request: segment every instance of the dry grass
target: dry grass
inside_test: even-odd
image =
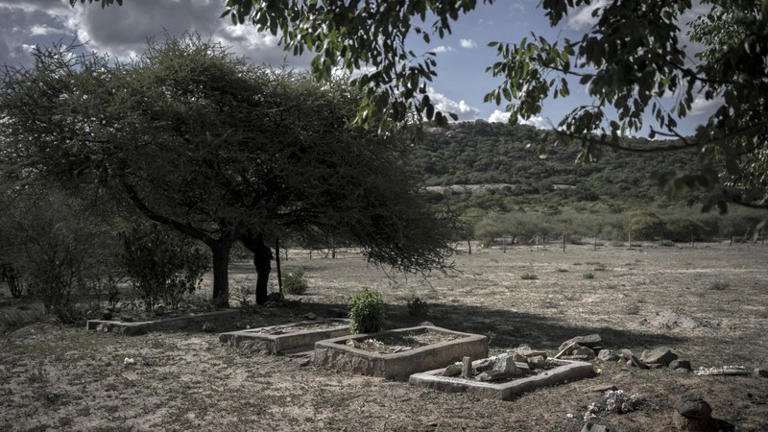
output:
[[[713,405],[714,415],[736,424],[739,431],[768,431],[768,379],[700,377],[676,374],[668,370],[638,370],[617,364],[601,365],[602,373],[597,378],[536,391],[510,402],[479,400],[473,397],[412,388],[406,384],[303,367],[300,359],[251,353],[221,346],[214,335],[199,333],[156,333],[130,338],[40,323],[14,330],[0,338],[0,430],[60,429],[65,430],[429,430],[457,430],[580,431],[583,411],[600,396],[586,391],[590,385],[612,383],[630,393],[641,393],[646,401],[641,411],[599,419],[614,431],[670,430],[673,405],[682,391],[702,395]],[[310,310],[321,316],[339,313],[352,293],[365,286],[382,291],[388,306],[389,327],[409,325],[425,319],[448,328],[489,335],[494,353],[523,343],[553,352],[563,340],[579,334],[600,332],[609,347],[641,350],[667,344],[692,361],[694,367],[739,364],[751,367],[764,366],[768,353],[768,247],[756,245],[710,245],[694,249],[602,247],[595,251],[591,245],[571,247],[564,253],[556,248],[481,249],[456,257],[458,273],[434,274],[427,278],[388,276],[352,253],[337,259],[307,259],[306,253],[294,253],[283,266],[304,268],[310,285],[306,295],[289,297],[301,301],[290,308],[260,308],[248,319],[253,326],[298,321]],[[428,317],[410,317],[405,300],[416,296],[430,301]],[[685,317],[697,325],[660,327],[654,318],[669,312]],[[246,287],[254,282],[249,265],[239,262],[231,275]],[[595,271],[597,263],[606,268],[593,280],[582,279],[584,271]],[[521,280],[523,272],[538,275],[537,281]],[[125,357],[137,358],[137,365],[124,366]],[[726,289],[711,289],[714,283],[725,283]],[[141,357],[152,359],[153,365],[145,367]]]

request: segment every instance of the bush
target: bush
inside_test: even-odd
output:
[[[289,294],[300,295],[306,292],[308,288],[308,284],[305,278],[303,269],[298,269],[288,273],[283,277],[283,288],[285,292]]]
[[[536,274],[532,273],[524,273],[521,275],[521,279],[524,280],[537,280],[538,278],[538,276]]]
[[[654,213],[647,211],[639,211],[630,214],[626,228],[627,232],[631,234],[633,240],[652,240],[658,238],[663,237],[665,233],[665,226],[662,220]]]
[[[594,279],[595,277],[594,273],[588,272],[587,272],[583,274],[583,278],[586,279]]]
[[[422,300],[419,297],[415,297],[407,302],[407,307],[409,315],[419,317],[427,315],[429,310],[429,306],[427,302]]]
[[[350,300],[348,305],[349,311],[349,317],[351,321],[351,329],[353,333],[373,333],[381,330],[385,314],[385,306],[381,294],[377,292],[365,288],[355,293]]]
[[[19,281],[23,279],[29,292],[41,300],[46,312],[55,314],[62,322],[69,323],[79,321],[82,316],[76,306],[77,300],[89,293],[93,285],[103,279],[104,275],[111,272],[114,250],[108,225],[101,218],[97,217],[80,201],[57,191],[40,191],[31,188],[16,196],[1,196],[2,200],[9,199],[8,203],[0,203],[7,210],[0,221],[0,236],[4,241],[0,256],[3,261],[11,262],[13,273],[4,275],[6,279],[11,275],[20,290]]]
[[[123,251],[119,262],[128,276],[137,295],[142,300],[147,311],[151,311],[162,301],[166,308],[176,309],[185,294],[194,292],[203,275],[208,269],[209,258],[205,252],[190,239],[154,224],[138,224],[123,233]]]

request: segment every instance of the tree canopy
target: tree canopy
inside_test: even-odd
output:
[[[226,306],[228,297],[227,272],[229,249],[240,239],[256,253],[278,235],[326,232],[359,245],[370,260],[408,271],[443,267],[448,250],[446,230],[452,218],[433,214],[417,193],[417,178],[402,165],[404,141],[396,134],[382,135],[352,124],[356,111],[358,92],[339,82],[320,84],[306,75],[251,66],[229,54],[223,47],[190,36],[151,44],[135,63],[120,65],[99,56],[74,56],[64,46],[37,52],[35,65],[28,69],[9,69],[3,77],[0,99],[0,116],[3,120],[2,151],[6,157],[1,171],[5,178],[23,182],[35,177],[52,179],[84,194],[100,190],[144,217],[170,227],[206,244],[213,254],[214,304]],[[261,280],[258,302],[266,301],[266,279]],[[259,255],[268,273],[269,253]]]
[[[768,157],[765,150],[768,127],[765,118],[768,90],[768,1],[744,0],[676,0],[649,2],[641,0],[615,0],[598,4],[593,13],[597,23],[579,39],[550,40],[535,34],[518,42],[492,41],[489,45],[497,47],[498,61],[486,68],[501,83],[487,94],[485,100],[499,105],[504,104],[512,122],[538,115],[546,98],[569,95],[569,77],[578,77],[592,98],[592,103],[576,107],[560,121],[558,128],[563,138],[577,138],[582,147],[580,160],[594,160],[604,147],[622,148],[618,136],[639,133],[648,114],[652,120],[650,138],[661,135],[679,140],[637,148],[624,148],[630,151],[664,151],[698,147],[705,169],[677,177],[675,186],[707,189],[712,193],[706,205],[724,206],[727,200],[760,207],[768,206]],[[249,23],[280,37],[285,50],[295,53],[313,52],[312,72],[317,78],[329,79],[335,67],[360,73],[353,81],[364,91],[357,120],[368,125],[407,120],[413,115],[442,123],[448,118],[437,110],[427,94],[427,83],[436,75],[434,54],[417,55],[406,47],[406,38],[413,33],[428,43],[451,32],[451,25],[464,14],[494,0],[445,1],[441,0],[344,0],[322,1],[227,0],[223,16],[229,16],[233,23]],[[678,130],[678,121],[689,114],[696,98],[721,102],[720,107],[698,131],[695,137],[684,137]],[[575,9],[592,4],[594,0],[545,0],[539,3],[552,26],[559,24]],[[703,47],[692,56],[688,56],[682,35],[688,25],[690,41]],[[689,23],[685,17],[697,5],[708,10]],[[116,1],[102,0],[102,7]]]

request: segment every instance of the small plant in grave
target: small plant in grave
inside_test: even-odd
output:
[[[539,277],[535,274],[526,272],[521,275],[521,279],[524,280],[537,280],[538,278]]]
[[[293,271],[286,274],[283,278],[283,288],[286,293],[295,295],[299,295],[303,294],[307,291],[308,287],[308,283],[305,277],[304,270],[302,269],[298,269]]]
[[[351,331],[354,333],[373,333],[381,330],[385,314],[385,305],[382,297],[380,293],[365,288],[355,293],[350,300],[348,305]]]
[[[408,301],[407,302],[407,306],[409,315],[418,317],[427,315],[429,310],[429,306],[427,302],[422,300],[418,297],[415,297]]]

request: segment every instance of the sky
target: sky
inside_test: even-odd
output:
[[[278,37],[257,32],[249,25],[234,26],[228,18],[220,19],[224,0],[124,0],[124,6],[101,8],[99,4],[70,7],[67,0],[0,0],[0,65],[29,66],[32,61],[31,53],[35,46],[48,46],[58,42],[83,44],[85,49],[108,54],[114,58],[125,59],[140,54],[149,38],[157,39],[166,34],[176,35],[191,31],[225,44],[234,53],[244,56],[253,63],[279,66],[285,64],[298,69],[308,69],[311,57],[295,57],[278,47]],[[506,121],[508,114],[503,113],[503,108],[483,101],[483,96],[501,82],[485,72],[485,68],[497,60],[495,49],[487,46],[490,41],[516,42],[533,32],[551,40],[558,37],[577,39],[593,25],[592,9],[605,4],[609,0],[595,0],[591,6],[573,11],[557,28],[551,28],[537,0],[497,0],[492,6],[482,5],[453,24],[453,32],[442,40],[434,38],[429,46],[415,37],[409,48],[419,53],[430,51],[437,53],[438,75],[430,86],[430,94],[438,109],[459,115],[460,120]],[[585,88],[573,82],[570,97],[546,100],[542,114],[524,122],[540,128],[553,128],[570,109],[589,101]],[[690,116],[681,123],[680,131],[690,133],[718,107],[718,101],[707,101],[697,98]]]

